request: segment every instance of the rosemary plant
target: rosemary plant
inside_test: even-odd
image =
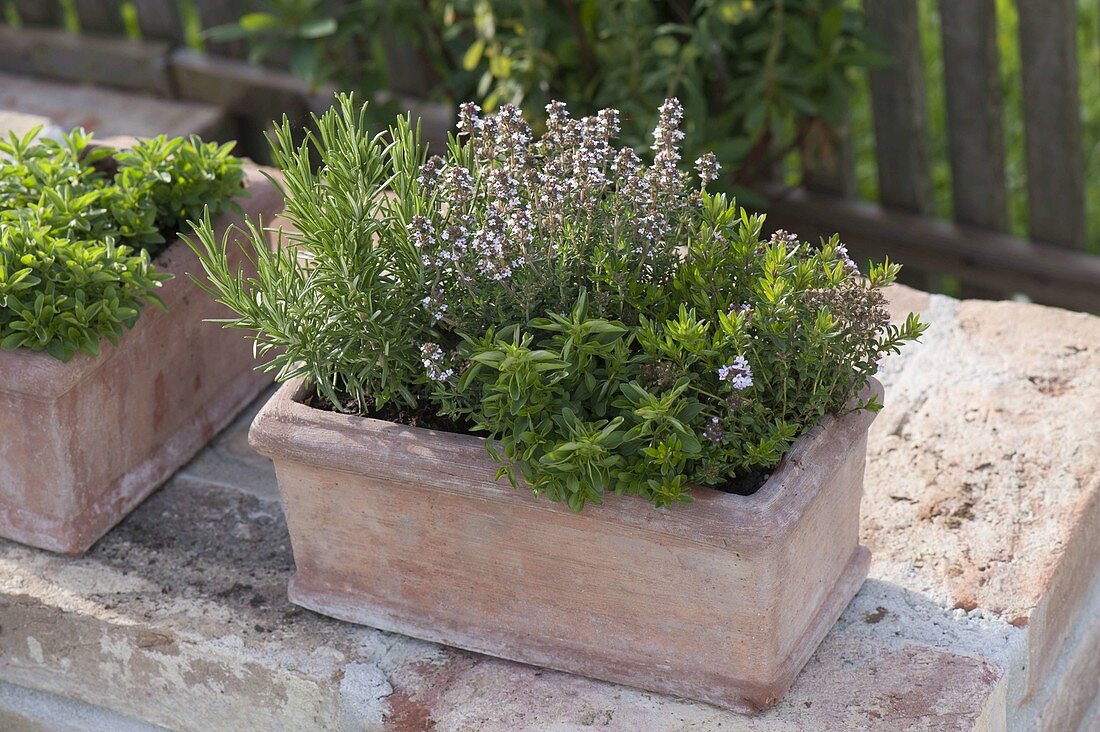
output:
[[[660,507],[687,499],[691,484],[743,489],[774,466],[797,437],[828,413],[881,407],[873,399],[857,400],[882,356],[919,337],[925,326],[912,314],[902,326],[890,324],[881,289],[893,281],[900,267],[887,261],[861,272],[837,237],[813,245],[784,232],[763,236],[764,217],[747,213],[724,195],[707,192],[720,167],[711,154],[696,159],[694,176],[680,168],[682,108],[671,98],[660,109],[650,162],[615,144],[621,122],[614,109],[576,120],[561,103],[549,104],[547,131],[536,140],[516,108],[506,107],[488,117],[472,104],[462,106],[458,130],[444,156],[429,157],[411,120],[403,116],[383,132],[369,132],[365,108],[344,95],[299,145],[285,119],[271,142],[284,177],[291,228],[275,251],[269,249],[260,223],[250,223],[248,236],[258,275],[250,278],[231,269],[226,254],[235,234],[216,239],[209,220],[196,225],[195,247],[206,271],[205,287],[236,314],[225,324],[253,331],[259,353],[280,379],[303,375],[332,408],[357,414],[398,412],[415,421],[440,415],[484,436],[505,477],[578,510],[609,492],[642,496]]]

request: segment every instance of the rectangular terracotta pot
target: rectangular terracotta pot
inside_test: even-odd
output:
[[[191,281],[187,273],[201,274],[201,265],[186,243],[177,239],[155,259],[156,267],[175,276],[158,291],[168,310],[147,306],[132,329],[125,332],[116,347],[105,341],[98,358],[79,354],[66,364],[38,351],[0,351],[0,536],[45,549],[75,555],[86,550],[188,460],[271,381],[271,376],[255,372],[251,342],[241,333],[202,320],[231,314]],[[284,207],[281,194],[256,166],[247,165],[246,187],[251,196],[238,201],[253,218],[262,214],[266,226]],[[229,213],[218,220],[219,230],[243,218]],[[239,264],[248,266],[241,250],[231,247]]]
[[[867,430],[875,415],[865,411],[826,421],[797,441],[775,473],[757,493],[748,497],[696,488],[693,503],[658,510],[640,498],[612,496],[580,513],[494,480],[496,467],[480,439],[317,410],[302,404],[307,388],[297,379],[284,385],[257,416],[249,436],[256,450],[274,459],[297,569],[288,589],[292,602],[330,616],[486,654],[740,709],[759,710],[777,702],[860,586],[868,570],[869,552],[857,542]]]

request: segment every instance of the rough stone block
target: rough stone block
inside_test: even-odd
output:
[[[174,729],[208,730],[223,722],[234,729],[439,730],[732,730],[1092,730],[1100,719],[1095,652],[1100,622],[1095,556],[1080,539],[1100,470],[1096,446],[1100,319],[1024,304],[962,302],[896,288],[895,303],[923,310],[932,325],[924,343],[882,364],[887,404],[870,432],[861,539],[875,552],[869,578],[778,705],[751,718],[697,703],[490,658],[324,618],[289,604],[284,590],[294,568],[270,466],[242,450],[246,416],[81,559],[58,557],[0,541],[0,680],[59,697],[51,709],[60,714],[70,698]],[[1089,568],[1073,592],[1057,593],[1062,562],[1076,555]],[[1062,613],[1053,637],[1032,619]],[[0,693],[0,710],[20,703]],[[1046,671],[1028,672],[1034,658]],[[232,485],[247,473],[244,490]]]
[[[131,135],[139,137],[150,137],[160,134],[172,136],[198,135],[204,139],[224,141],[232,138],[232,129],[223,110],[208,104],[163,99],[101,87],[88,86],[4,73],[0,73],[0,109],[47,118],[64,130],[79,126],[100,136]]]

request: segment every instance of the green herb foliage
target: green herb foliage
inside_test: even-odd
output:
[[[282,379],[302,374],[338,409],[361,414],[392,407],[446,416],[488,436],[487,445],[509,479],[578,509],[610,492],[640,496],[661,507],[686,499],[691,484],[720,485],[774,467],[797,437],[830,413],[881,406],[861,394],[881,357],[924,331],[915,314],[902,325],[890,324],[881,290],[900,270],[888,261],[861,273],[837,237],[813,245],[783,231],[763,236],[764,217],[747,214],[724,195],[707,192],[720,167],[713,155],[699,156],[694,177],[680,167],[683,110],[674,98],[659,108],[651,163],[614,144],[621,128],[616,110],[576,120],[561,103],[549,104],[546,133],[537,139],[514,106],[486,118],[474,104],[462,105],[460,131],[444,157],[428,158],[408,118],[371,137],[365,111],[346,96],[316,122],[317,132],[297,146],[285,121],[272,145],[284,176],[292,231],[273,253],[258,225],[250,226],[259,275],[245,278],[228,263],[229,232],[218,241],[208,220],[197,224],[195,247],[209,276],[205,286],[237,314],[227,324],[254,331],[259,351]]]
[[[126,327],[132,327],[145,303],[161,303],[154,292],[167,277],[156,271],[150,260],[187,220],[198,217],[207,205],[215,214],[229,207],[232,197],[242,192],[243,167],[229,152],[232,146],[161,137],[136,143],[131,149],[120,151],[90,144],[91,136],[78,128],[60,139],[38,138],[38,130],[0,142],[0,348],[44,351],[67,362],[78,350],[95,356],[104,337],[115,343]]]

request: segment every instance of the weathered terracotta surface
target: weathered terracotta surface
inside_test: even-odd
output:
[[[729,708],[755,710],[775,705],[860,586],[868,570],[869,554],[858,542],[858,520],[868,428],[875,415],[865,412],[827,421],[798,441],[767,485],[750,498],[697,488],[693,503],[662,511],[639,499],[613,496],[579,514],[493,480],[496,468],[479,439],[315,410],[300,403],[305,386],[294,380],[281,388],[258,415],[249,437],[255,449],[274,459],[297,568],[289,589],[292,601],[327,615],[491,655],[705,701]]]
[[[202,319],[226,316],[229,312],[200,290],[187,274],[202,272],[196,256],[183,241],[176,241],[156,259],[158,268],[175,276],[159,290],[168,311],[149,306],[115,348],[106,342],[98,358],[80,354],[65,364],[45,354],[19,350],[0,354],[0,536],[69,555],[82,553],[188,460],[271,380],[269,376],[255,373],[251,344],[239,331],[226,330]],[[269,221],[282,210],[283,200],[274,185],[250,165],[246,184],[251,197],[240,201],[246,212]],[[230,213],[218,222],[222,228],[242,218]],[[238,261],[245,264],[242,252],[236,251]]]

